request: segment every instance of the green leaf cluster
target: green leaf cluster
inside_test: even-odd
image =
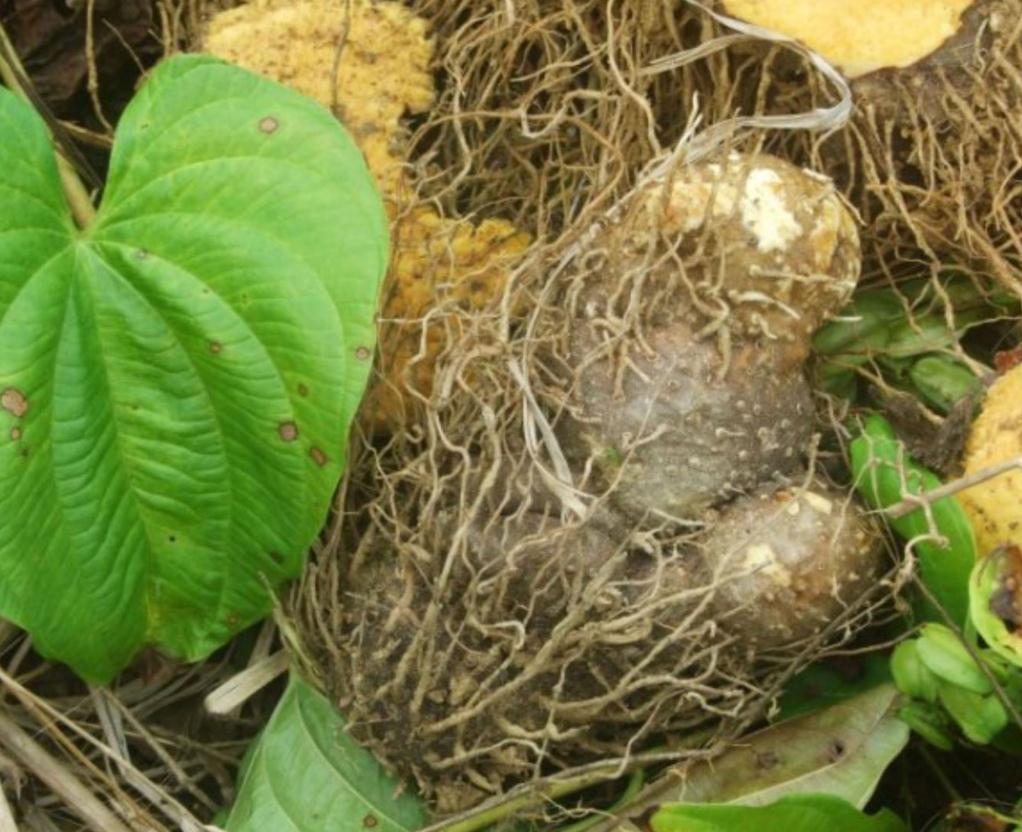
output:
[[[853,400],[858,396],[860,371],[867,367],[893,388],[909,393],[934,410],[946,414],[960,401],[981,391],[982,384],[975,374],[956,354],[956,349],[969,331],[979,325],[1017,311],[1017,299],[1004,293],[979,291],[974,282],[958,275],[946,275],[938,281],[910,280],[895,287],[859,292],[837,318],[822,327],[813,338],[814,350],[818,357],[817,374],[821,390]]]
[[[1018,692],[1017,671],[990,649],[974,646],[971,654],[962,639],[948,627],[929,622],[921,628],[919,635],[898,645],[891,658],[891,668],[897,687],[910,699],[898,713],[917,733],[932,744],[944,750],[954,748],[954,727],[969,741],[979,744],[990,744],[1009,724],[1009,714],[1000,696],[1010,691]],[[995,691],[994,681],[1001,687]]]

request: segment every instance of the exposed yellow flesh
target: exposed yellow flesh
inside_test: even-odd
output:
[[[724,0],[723,7],[728,15],[793,37],[834,63],[850,79],[886,67],[906,68],[934,52],[959,29],[963,14],[974,0]]]

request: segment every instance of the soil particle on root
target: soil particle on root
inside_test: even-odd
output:
[[[879,561],[874,530],[844,497],[819,483],[809,490],[787,489],[739,499],[706,519],[714,521],[703,535],[657,541],[608,512],[597,522],[566,524],[545,514],[528,512],[459,528],[453,513],[443,536],[452,546],[438,558],[391,557],[376,551],[351,574],[344,602],[342,633],[335,646],[345,658],[331,673],[332,691],[349,717],[353,735],[403,774],[415,778],[441,813],[458,811],[531,775],[539,763],[556,767],[613,756],[648,733],[700,722],[708,713],[740,709],[749,692],[732,681],[752,674],[759,649],[785,649],[814,636],[846,611],[874,581]]]
[[[683,693],[696,691],[723,709],[736,706],[746,694],[713,671],[714,657],[724,646],[709,620],[688,622],[705,604],[710,590],[696,581],[698,564],[692,551],[680,546],[647,553],[620,539],[624,526],[565,525],[542,514],[530,513],[468,528],[452,558],[466,568],[450,572],[447,584],[434,571],[443,565],[397,561],[383,555],[367,558],[351,580],[344,613],[346,638],[339,644],[347,659],[334,675],[335,693],[349,717],[352,733],[402,773],[415,778],[442,814],[462,809],[529,776],[540,761],[556,766],[611,755],[648,724],[671,724],[673,716],[692,713]]]

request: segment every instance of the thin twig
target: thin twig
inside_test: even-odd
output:
[[[87,87],[95,114],[107,132],[112,133],[114,128],[106,118],[100,101],[99,92],[98,70],[95,57],[94,32],[95,0],[88,0],[86,14],[86,39]]]
[[[884,510],[884,514],[893,520],[904,516],[925,505],[929,505],[943,498],[959,493],[1014,469],[1022,470],[1022,455],[984,468],[920,494],[911,494]]]
[[[287,671],[289,664],[289,656],[286,650],[281,650],[271,656],[258,660],[242,671],[236,674],[212,691],[204,700],[205,710],[211,714],[221,716],[230,714],[268,684]]]
[[[351,0],[346,0],[344,13],[345,17],[334,53],[331,71],[331,82],[332,86],[331,99],[331,110],[336,116],[339,111],[339,76],[341,60],[350,32],[352,11]]]

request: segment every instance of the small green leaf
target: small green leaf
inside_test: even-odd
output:
[[[1017,591],[1017,587],[1013,586],[1015,570],[1010,568],[1010,559],[1018,558],[1017,554],[1006,548],[997,548],[978,561],[972,571],[969,584],[970,614],[973,625],[993,651],[1004,660],[1018,667],[1022,667],[1022,640],[1014,626],[1010,627],[997,611],[998,604],[1007,599],[1010,605]]]
[[[927,355],[914,362],[909,371],[909,379],[928,404],[947,414],[959,402],[968,396],[978,394],[982,389],[982,382],[961,363],[943,355]]]
[[[665,806],[651,817],[650,826],[653,832],[760,832],[764,830],[782,830],[789,832],[907,832],[907,827],[897,816],[885,809],[874,815],[867,815],[840,798],[820,794],[785,797],[770,805],[753,807],[697,804]]]
[[[331,703],[308,684],[292,674],[288,688],[249,755],[240,781],[237,798],[224,828],[229,832],[360,832],[410,832],[426,825],[430,819],[421,801],[386,774],[378,762],[347,735],[344,720]]]
[[[953,685],[945,685],[940,689],[940,702],[968,739],[978,744],[988,744],[1008,724],[1008,715],[1003,705],[994,694],[981,695]]]
[[[384,209],[357,147],[329,112],[293,91],[205,56],[174,57],[157,68],[120,119],[103,202],[93,225],[82,231],[73,226],[43,122],[28,106],[0,87],[0,577],[0,613],[28,630],[42,654],[65,661],[89,681],[107,682],[148,642],[190,661],[200,659],[272,608],[270,588],[299,573],[305,551],[321,527],[344,463],[346,432],[368,377],[374,339],[374,314],[388,247]]]
[[[936,705],[920,701],[913,701],[905,704],[898,711],[898,717],[925,740],[941,750],[951,751],[955,744],[954,739],[950,731],[951,725],[945,712]]]
[[[893,651],[890,662],[891,670],[897,688],[907,696],[934,704],[937,700],[939,680],[921,659],[918,650],[917,640],[909,640],[901,643]]]
[[[902,303],[891,291],[879,290],[870,292],[860,292],[842,312],[839,317],[821,327],[813,339],[813,350],[820,355],[833,356],[843,353],[866,355],[883,347],[890,338],[890,325],[906,312]]]
[[[921,579],[952,620],[964,626],[968,616],[969,602],[968,582],[972,567],[976,560],[976,545],[971,524],[960,504],[952,495],[933,502],[930,508],[937,532],[944,540],[935,540],[926,514],[922,508],[888,521],[900,537],[913,543],[912,550],[918,561]],[[887,420],[873,413],[865,421],[863,433],[850,444],[850,456],[856,489],[873,508],[883,509],[898,503],[908,494],[919,494],[941,485],[938,476],[912,460]],[[929,603],[920,603],[922,614],[934,621],[944,619]]]
[[[958,337],[954,330],[949,328],[947,322],[941,314],[912,315],[912,317],[891,328],[890,337],[884,348],[885,354],[895,358],[902,358],[918,356],[928,353],[948,349],[956,344]]]
[[[978,694],[988,694],[992,689],[992,682],[971,656],[958,635],[945,626],[931,623],[924,626],[916,643],[918,656],[921,661],[931,672],[944,681]]]

